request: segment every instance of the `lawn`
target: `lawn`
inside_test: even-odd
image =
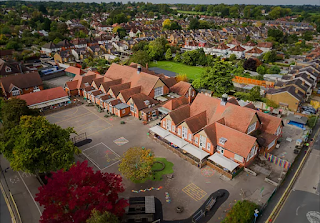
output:
[[[153,160],[158,161],[159,161],[165,164],[165,168],[162,171],[154,172],[153,175],[148,178],[141,180],[132,181],[135,183],[143,183],[148,180],[157,181],[161,181],[163,177],[163,175],[170,174],[174,173],[173,172],[173,166],[174,164],[168,161],[164,158],[156,158]],[[152,170],[162,169],[162,165],[158,163],[156,163],[152,166]]]
[[[199,77],[202,72],[205,71],[205,67],[190,66],[175,62],[167,61],[158,61],[155,63],[156,62],[151,62],[149,66],[152,67],[156,67],[170,71],[174,72],[178,74],[186,74],[188,78],[189,79],[193,80],[198,77]]]
[[[189,11],[177,10],[178,13],[187,14],[199,15],[203,15],[206,13],[204,12]]]

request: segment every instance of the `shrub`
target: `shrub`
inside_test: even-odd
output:
[[[307,123],[308,127],[312,128],[316,125],[317,117],[313,115],[314,116],[309,117]]]
[[[226,218],[221,222],[224,223],[250,223],[253,221],[254,217],[254,212],[258,207],[258,205],[252,202],[245,200],[241,201],[237,201],[237,202],[227,214]]]

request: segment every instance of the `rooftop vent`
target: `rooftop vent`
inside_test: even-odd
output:
[[[223,145],[227,142],[227,139],[223,137],[222,137],[220,138],[219,139],[219,143]]]

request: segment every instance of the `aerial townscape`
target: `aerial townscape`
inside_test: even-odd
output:
[[[228,223],[320,223],[320,2],[312,0],[302,1],[241,1],[191,2],[107,2],[0,1],[0,223]]]

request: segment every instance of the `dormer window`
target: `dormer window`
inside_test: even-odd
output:
[[[249,134],[255,130],[256,128],[257,122],[256,122],[252,124],[248,127],[247,135],[248,134]]]
[[[9,73],[10,72],[13,70],[11,68],[7,66],[5,69],[5,72]]]
[[[222,136],[219,140],[219,143],[223,145],[227,142],[227,139],[223,137]]]

